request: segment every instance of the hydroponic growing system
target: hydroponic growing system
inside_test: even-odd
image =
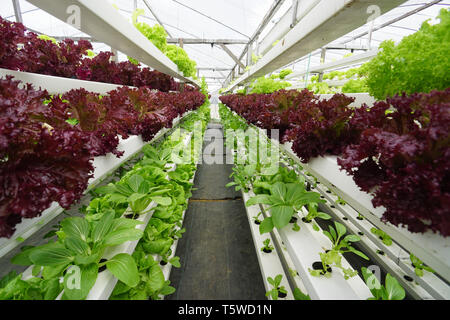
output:
[[[12,0],[0,13],[0,300],[224,300],[450,300],[450,33],[450,7],[442,1],[288,0],[250,0],[247,7],[221,1],[69,0]],[[58,36],[45,26],[47,20],[69,30]],[[43,21],[26,17],[40,13]],[[200,27],[203,37],[193,37]],[[235,10],[244,12],[242,20]]]

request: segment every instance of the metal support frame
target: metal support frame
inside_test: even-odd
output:
[[[321,64],[324,64],[325,63],[326,51],[327,49],[326,48],[322,48],[321,53]],[[322,71],[319,75],[318,82],[322,82],[323,80],[324,72]]]
[[[299,1],[297,0],[293,0],[292,3],[292,21],[290,25],[291,30],[296,24],[297,20],[297,14],[299,3]]]
[[[179,43],[180,40],[182,40],[184,44],[194,45],[195,44],[214,44],[218,45],[222,44],[226,45],[227,44],[247,44],[248,42],[247,40],[243,39],[242,40],[236,39],[208,39],[188,38],[167,38],[167,43],[171,44],[175,44]]]
[[[216,71],[220,72],[221,71],[230,71],[232,68],[215,67],[199,67],[196,69],[200,70],[209,71]]]
[[[16,17],[16,22],[23,23],[22,12],[21,14],[20,4],[19,0],[12,0],[13,5],[14,9],[15,19]]]
[[[115,62],[119,62],[118,52],[119,51],[111,47],[111,52],[115,55],[111,57],[111,60]]]
[[[236,65],[238,65],[244,69],[245,69],[245,65],[241,62],[227,46],[223,44],[220,44],[220,46],[236,63]]]
[[[263,18],[260,24],[257,28],[255,32],[250,39],[248,43],[242,52],[238,60],[240,61],[244,56],[246,54],[249,47],[254,41],[258,39],[259,36],[264,29],[282,5],[283,4],[285,0],[275,0],[271,7]],[[229,77],[231,77],[233,73],[230,73]],[[236,67],[238,63],[236,63],[235,67]]]
[[[169,37],[173,37],[172,36],[170,33],[159,18],[155,13],[148,2],[148,0],[143,0],[144,3],[147,7],[151,13],[157,21],[164,29]]]

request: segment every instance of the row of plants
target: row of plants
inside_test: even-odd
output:
[[[158,24],[151,26],[144,22],[137,22],[138,17],[145,13],[144,9],[136,9],[132,15],[132,22],[136,29],[138,30],[149,40],[163,53],[177,65],[179,71],[181,71],[185,77],[191,77],[196,78],[196,62],[190,59],[185,50],[180,46],[167,44],[167,39],[168,35],[162,26]],[[137,60],[129,56],[130,61],[137,63]]]
[[[279,129],[281,142],[292,142],[292,148],[302,161],[307,162],[318,156],[337,155],[340,167],[353,177],[356,184],[364,191],[373,194],[372,204],[376,207],[382,206],[386,208],[383,219],[397,225],[406,225],[411,232],[423,232],[431,230],[445,236],[450,235],[450,212],[448,204],[450,198],[449,179],[449,162],[450,142],[448,138],[450,114],[450,88],[443,91],[433,91],[428,94],[420,93],[409,95],[405,94],[377,102],[371,108],[364,104],[359,108],[348,107],[355,100],[342,94],[337,94],[327,100],[321,100],[310,91],[304,90],[300,92],[280,90],[271,94],[229,95],[220,97],[221,101],[252,124],[264,129]]]
[[[269,172],[268,168],[273,166],[273,162],[264,165],[258,154],[251,156],[252,150],[248,150],[250,158],[258,159],[255,164],[248,164],[236,165],[231,176],[235,180],[228,185],[244,192],[253,191],[256,195],[247,201],[246,206],[262,204],[271,215],[262,220],[255,216],[255,223],[259,224],[260,234],[271,232],[274,227],[280,230],[289,226],[297,233],[309,223],[316,232],[321,232],[320,228],[316,221],[318,219],[330,220],[331,216],[318,210],[318,205],[325,202],[317,192],[310,191],[303,176],[298,176],[295,171],[280,165],[275,173]],[[319,252],[320,262],[315,263],[309,269],[310,275],[318,277],[331,277],[332,268],[339,268],[346,279],[358,275],[358,271],[351,268],[343,268],[342,263],[343,254],[351,252],[366,260],[370,260],[364,253],[354,248],[352,244],[361,240],[358,235],[348,234],[344,225],[334,221],[334,226],[329,225],[329,231],[323,231],[324,235],[330,239],[331,247],[323,252]],[[364,267],[361,271],[361,278],[365,279],[373,295],[372,299],[400,300],[405,298],[405,292],[396,279],[389,275],[386,279],[384,288],[381,284],[373,286],[373,273],[369,275]],[[221,104],[219,111],[225,127],[228,128],[228,123],[237,121],[231,119],[237,116]],[[282,288],[275,288],[281,279],[278,275],[278,282],[271,279],[275,289],[267,293],[273,296],[278,292],[283,292]],[[308,296],[304,295],[297,287],[294,295],[296,299],[307,300]],[[268,248],[268,243],[265,243],[263,249]],[[244,124],[241,129],[247,129]],[[299,222],[297,215],[301,218]]]
[[[180,85],[170,76],[147,67],[143,67],[138,63],[127,61],[117,63],[110,59],[115,55],[111,52],[103,51],[96,55],[92,51],[92,45],[89,41],[81,40],[76,43],[69,38],[59,42],[47,36],[39,36],[33,32],[28,31],[23,24],[9,21],[0,17],[0,40],[2,44],[0,48],[0,67],[8,69],[54,76],[101,82],[140,87],[147,87],[165,92],[171,91],[178,91]],[[192,86],[186,84],[187,90],[194,90]]]
[[[144,257],[138,255],[145,249],[155,250],[160,243],[151,237],[168,228],[165,224],[172,218],[175,224],[180,211],[186,204],[186,199],[189,195],[190,185],[186,179],[192,175],[195,168],[190,164],[180,165],[173,171],[173,149],[184,151],[185,134],[178,133],[173,135],[156,148],[149,145],[144,146],[142,159],[118,181],[93,190],[94,197],[89,204],[81,209],[82,216],[64,218],[46,237],[52,238],[48,243],[36,247],[22,246],[22,251],[12,259],[11,263],[32,267],[32,277],[25,279],[14,270],[0,280],[0,299],[29,300],[52,300],[57,298],[75,300],[85,299],[96,282],[99,274],[107,269],[120,281],[115,291],[126,285],[129,291],[139,288],[143,279],[148,288],[154,291],[150,296],[170,293],[174,291],[165,280],[160,287],[160,273],[159,264],[152,264],[152,256]],[[135,241],[144,239],[139,243],[138,248],[134,254],[120,253],[109,259],[102,259],[109,248],[131,241]],[[144,231],[135,228],[142,223],[138,218],[153,213],[152,218]],[[205,104],[199,116],[191,115],[191,118],[204,118],[208,108]],[[142,298],[142,294],[136,294],[133,298]],[[181,236],[182,230],[175,234]]]
[[[175,118],[202,105],[205,100],[205,95],[198,91],[168,92],[153,91],[146,87],[131,89],[123,87],[111,91],[106,95],[101,95],[81,89],[75,89],[61,95],[49,95],[46,90],[36,90],[29,83],[22,87],[20,82],[9,76],[0,81],[0,237],[9,237],[13,234],[15,226],[24,218],[31,218],[39,215],[56,200],[63,208],[67,208],[81,197],[94,170],[93,165],[94,157],[112,153],[119,157],[123,154],[117,148],[119,144],[119,136],[125,139],[132,135],[141,135],[144,141],[150,141],[160,129],[171,126]]]
[[[169,181],[162,182],[164,188],[170,190],[166,195],[172,198],[172,203],[167,207],[157,206],[132,256],[138,268],[140,280],[138,286],[132,287],[122,281],[118,282],[111,296],[110,300],[158,300],[163,296],[175,292],[175,288],[170,285],[170,280],[165,278],[162,270],[169,262],[173,267],[180,268],[179,257],[174,255],[174,244],[186,230],[182,227],[184,213],[187,208],[193,185],[192,181],[196,170],[196,164],[201,152],[201,146],[194,140],[202,137],[210,118],[210,111],[206,104],[180,126],[188,132],[192,132],[194,139],[191,139],[190,146],[185,152],[190,154],[188,163],[178,164],[175,170],[168,173]],[[145,165],[150,165],[156,168],[162,168],[165,160],[173,151],[172,141],[167,140],[159,149],[147,150]],[[201,127],[197,126],[201,122]]]
[[[308,88],[318,94],[333,93],[354,93],[367,92],[378,100],[382,100],[402,92],[409,94],[420,92],[428,93],[434,90],[444,90],[450,86],[450,79],[446,72],[450,67],[447,57],[450,51],[448,40],[450,33],[450,9],[442,9],[437,17],[441,22],[433,24],[426,20],[418,31],[404,38],[397,44],[391,40],[383,41],[379,46],[380,51],[375,58],[359,67],[342,72],[334,71],[324,75],[322,79],[350,79],[344,86],[332,89],[324,82],[317,82],[318,76],[312,77]]]

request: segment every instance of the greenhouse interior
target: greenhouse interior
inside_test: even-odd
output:
[[[0,300],[261,300],[268,303],[275,300],[450,300],[450,1],[440,0],[242,0],[95,0],[1,0],[0,17]]]

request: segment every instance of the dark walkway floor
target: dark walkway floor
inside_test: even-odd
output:
[[[173,294],[165,298],[170,300],[266,300],[264,286],[249,227],[244,205],[240,192],[235,192],[233,188],[224,187],[231,180],[227,177],[231,174],[232,165],[218,164],[199,164],[194,183],[194,190],[185,217],[184,226],[186,230],[178,244],[176,255],[180,257],[181,269],[172,268],[170,279],[171,283],[178,290]],[[219,126],[211,124],[205,134],[204,150],[209,143],[210,137]],[[216,139],[212,143],[223,144],[222,139]]]

